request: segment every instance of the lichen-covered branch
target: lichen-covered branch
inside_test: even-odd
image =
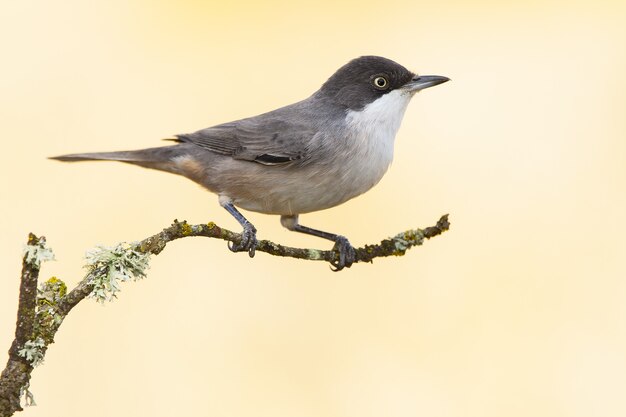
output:
[[[0,377],[0,416],[10,416],[16,411],[22,410],[20,403],[20,396],[27,392],[34,363],[33,356],[30,360],[26,357],[36,351],[42,354],[39,359],[43,358],[43,352],[34,350],[32,345],[37,339],[36,331],[37,323],[36,311],[38,278],[41,262],[52,258],[52,254],[45,245],[45,238],[39,238],[30,233],[24,254],[21,277],[15,338],[9,350],[9,358],[7,364]]]
[[[448,215],[446,214],[440,218],[436,225],[422,229],[415,229],[406,231],[384,240],[377,244],[367,245],[361,248],[356,248],[356,262],[371,262],[375,257],[401,256],[411,247],[421,245],[425,239],[430,239],[448,230],[449,226]],[[171,226],[156,234],[136,244],[137,251],[144,253],[158,254],[165,248],[166,244],[174,240],[191,236],[216,238],[229,241],[238,244],[241,238],[240,234],[221,228],[214,223],[195,225],[190,225],[185,222],[174,221]],[[289,257],[300,259],[331,262],[338,259],[338,252],[331,250],[303,249],[285,246],[266,240],[259,240],[256,251],[278,256]]]
[[[87,252],[88,274],[68,293],[67,286],[55,276],[38,285],[39,270],[42,262],[54,258],[44,239],[30,233],[23,260],[15,338],[9,351],[9,360],[0,377],[0,417],[7,417],[22,409],[20,400],[23,396],[27,405],[35,404],[29,389],[30,378],[34,367],[43,362],[47,348],[54,340],[54,336],[65,318],[75,305],[89,296],[101,302],[115,298],[120,289],[120,282],[144,278],[150,255],[157,255],[173,240],[188,237],[207,237],[225,240],[238,244],[242,235],[220,227],[213,223],[193,225],[175,220],[171,226],[152,236],[134,244],[119,244],[111,248],[99,247]],[[401,256],[409,249],[448,230],[449,226],[448,215],[443,215],[436,225],[422,229],[407,230],[379,243],[356,248],[356,262],[371,262],[376,257]],[[308,260],[332,262],[337,260],[339,253],[333,250],[304,249],[285,246],[266,240],[260,240],[255,250],[273,255]]]

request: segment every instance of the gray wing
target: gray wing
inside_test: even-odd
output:
[[[177,140],[181,142],[192,143],[215,153],[231,156],[235,159],[247,160],[267,165],[277,165],[286,164],[299,160],[307,159],[307,150],[317,132],[312,123],[308,123],[304,120],[294,120],[285,109],[280,109],[284,111],[276,111],[250,118],[227,123],[204,129],[193,133],[177,135]]]

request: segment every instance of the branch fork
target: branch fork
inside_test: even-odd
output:
[[[43,283],[37,283],[42,262],[54,259],[54,255],[46,243],[45,237],[38,237],[30,233],[24,251],[15,337],[10,349],[8,362],[0,377],[0,417],[10,417],[17,411],[22,411],[21,397],[26,405],[35,405],[33,395],[29,390],[31,374],[34,368],[43,362],[48,346],[54,342],[54,337],[64,319],[79,302],[88,297],[94,298],[100,302],[113,299],[120,290],[119,282],[144,278],[150,256],[160,254],[168,243],[174,240],[193,236],[215,238],[229,241],[236,245],[242,241],[242,235],[220,227],[213,223],[193,225],[175,220],[171,226],[154,235],[133,244],[122,243],[110,248],[98,247],[86,253],[88,273],[69,293],[65,284],[60,279],[53,277]],[[379,243],[356,248],[356,262],[372,262],[376,257],[401,256],[412,247],[422,245],[425,240],[439,235],[449,229],[448,215],[443,215],[435,225],[424,229],[407,230]],[[285,246],[266,240],[260,240],[255,250],[273,255],[314,261],[337,262],[339,255],[337,250],[302,249]]]

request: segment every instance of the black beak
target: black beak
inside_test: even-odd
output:
[[[448,77],[432,75],[424,75],[420,76],[416,76],[402,87],[408,90],[408,91],[415,92],[434,86],[441,84],[450,80]]]

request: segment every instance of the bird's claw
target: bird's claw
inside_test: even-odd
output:
[[[331,269],[336,272],[341,270],[345,267],[350,267],[356,260],[356,252],[354,248],[350,243],[346,237],[342,236],[338,236],[336,240],[334,245],[333,250],[338,252],[338,259],[331,261]]]
[[[256,228],[250,223],[246,223],[243,228],[241,235],[241,240],[237,245],[233,242],[228,242],[228,248],[233,252],[238,252],[247,251],[250,257],[254,257],[256,248],[258,242],[256,238]]]

